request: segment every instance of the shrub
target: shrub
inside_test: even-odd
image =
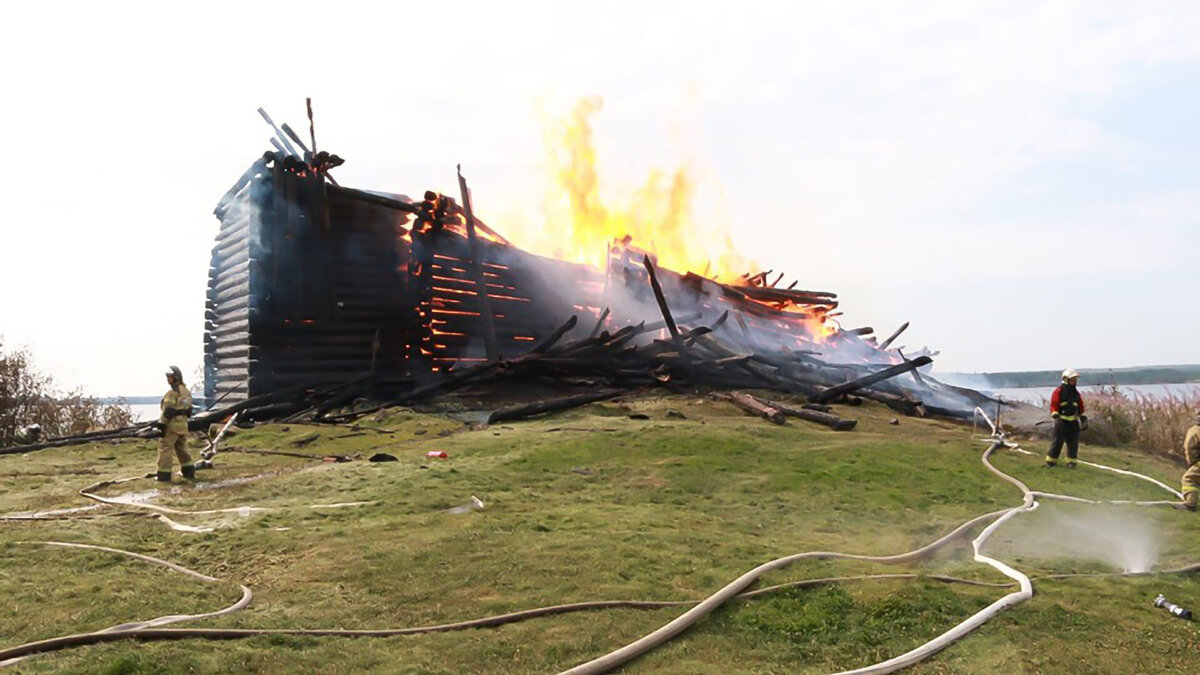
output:
[[[1182,444],[1187,428],[1194,423],[1196,409],[1200,409],[1200,393],[1159,397],[1146,396],[1121,390],[1117,385],[1110,385],[1090,393],[1086,400],[1089,419],[1102,421],[1094,427],[1102,437],[1095,439],[1099,442],[1116,445],[1128,445],[1179,461],[1183,461]]]
[[[127,427],[133,424],[133,413],[123,401],[109,406],[77,390],[64,393],[54,389],[52,377],[37,370],[27,349],[6,351],[0,339],[0,447],[15,445],[20,428],[37,423],[42,427],[43,437],[64,436],[102,429]]]

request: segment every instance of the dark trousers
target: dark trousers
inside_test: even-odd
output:
[[[1055,461],[1059,458],[1064,442],[1067,447],[1067,455],[1069,460],[1073,461],[1077,459],[1080,433],[1080,422],[1076,421],[1070,421],[1056,420],[1053,439],[1050,445],[1046,461]]]

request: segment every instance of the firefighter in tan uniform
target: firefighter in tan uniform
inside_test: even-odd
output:
[[[158,422],[163,434],[160,443],[157,462],[157,480],[167,482],[171,481],[172,465],[172,454],[178,457],[183,477],[187,479],[195,479],[195,466],[186,448],[188,433],[188,419],[192,413],[193,405],[191,393],[184,384],[179,367],[172,366],[166,373],[167,380],[170,387],[160,403],[161,415]]]
[[[1196,511],[1200,497],[1200,408],[1195,413],[1195,421],[1185,434],[1184,449],[1185,457],[1188,467],[1184,473],[1181,482],[1185,508],[1192,511]]]

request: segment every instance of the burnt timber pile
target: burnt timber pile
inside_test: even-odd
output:
[[[874,399],[906,414],[969,417],[976,406],[995,404],[979,392],[946,385],[918,371],[932,361],[928,354],[913,358],[890,346],[906,325],[879,343],[870,328],[842,330],[832,321],[839,303],[835,293],[779,287],[784,275],[768,271],[745,276],[735,285],[657,267],[655,257],[627,240],[612,242],[604,270],[532,254],[515,247],[471,213],[470,194],[460,174],[460,199],[430,191],[419,202],[403,195],[359,190],[338,185],[328,173],[343,160],[272,140],[276,148],[254,163],[219,202],[214,212],[220,221],[210,269],[205,326],[205,398],[225,415],[238,411],[247,419],[305,415],[318,420],[345,420],[386,405],[407,404],[458,388],[534,379],[611,395],[629,387],[655,386],[774,390],[805,397],[818,415],[827,403]],[[734,396],[731,401],[771,419],[788,405],[760,398]],[[587,400],[587,393],[564,396],[562,400]]]

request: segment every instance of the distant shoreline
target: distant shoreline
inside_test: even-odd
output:
[[[1081,385],[1137,385],[1182,384],[1200,382],[1200,364],[1152,366],[1120,368],[1079,368]],[[1020,371],[934,374],[939,378],[951,383],[972,387],[986,387],[1012,389],[1019,388],[1053,387],[1058,384],[1061,374],[1060,370],[1039,370],[1035,371]]]
[[[123,402],[130,405],[141,405],[158,404],[161,400],[161,395],[159,396],[137,396],[99,397],[98,399],[101,404],[107,405],[111,405]]]

